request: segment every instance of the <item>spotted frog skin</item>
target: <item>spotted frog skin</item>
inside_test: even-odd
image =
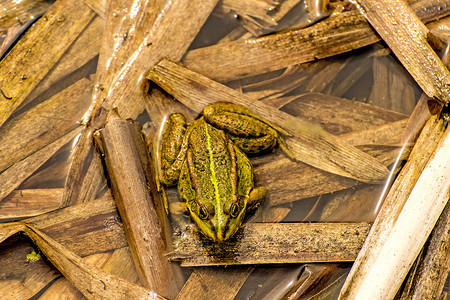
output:
[[[181,200],[185,202],[190,215],[203,234],[216,242],[222,242],[233,236],[240,227],[247,211],[256,207],[264,200],[267,190],[263,187],[255,187],[253,168],[244,152],[249,153],[257,153],[269,150],[276,146],[280,139],[275,128],[262,118],[243,106],[230,103],[215,103],[204,108],[202,116],[189,125],[182,114],[176,113],[169,116],[164,127],[160,148],[160,162],[161,166],[160,179],[162,183],[169,186],[178,183],[178,189]]]

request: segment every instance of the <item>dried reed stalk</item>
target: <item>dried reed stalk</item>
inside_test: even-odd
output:
[[[101,0],[83,0],[84,4],[91,8],[101,19],[105,20],[106,18],[107,5],[112,2]]]
[[[134,264],[131,252],[128,246],[122,248],[116,249],[108,260],[102,267],[102,269],[109,273],[120,277],[126,279],[130,282],[135,283],[139,283],[139,278],[136,270]]]
[[[407,2],[411,4],[411,7],[414,11],[417,16],[425,23],[441,19],[449,15],[450,13],[450,5],[449,7],[450,2],[448,0],[440,1],[442,0],[435,1],[437,0],[408,0]]]
[[[368,137],[364,138],[360,135],[363,140],[351,142],[352,145],[358,145],[380,143],[382,139],[386,142],[393,142],[396,140],[401,143],[393,133],[390,138],[381,138],[376,134],[372,134],[372,142],[369,141],[370,130],[378,128],[381,132],[382,125],[389,124],[395,128],[394,122],[407,119],[408,115],[361,102],[319,93],[306,93],[298,96],[288,97],[289,102],[285,103],[279,109],[297,117],[297,118],[306,119],[314,123],[320,124],[326,131],[335,135],[339,135],[348,134],[353,135],[358,131],[362,132],[366,131]],[[390,134],[387,130],[385,134]],[[339,106],[339,110],[335,109]],[[343,139],[348,142],[346,138]]]
[[[275,297],[279,298],[282,294],[285,299],[294,299],[299,297],[307,299],[334,299],[333,292],[334,289],[338,289],[340,286],[339,282],[343,279],[345,279],[345,271],[339,265],[327,263],[329,264],[307,264],[303,266],[301,274],[295,278],[289,281],[284,285],[293,285],[292,288],[284,293],[281,293],[275,289],[265,297],[262,297],[263,300],[273,299]],[[334,281],[324,287],[324,281],[327,282],[335,278]],[[286,286],[282,286],[281,288],[286,288]]]
[[[445,286],[445,283],[449,273],[450,267],[450,202],[448,202],[437,223],[431,234],[429,239],[423,250],[412,269],[406,285],[403,289],[402,295],[400,299],[439,299]]]
[[[338,262],[354,260],[363,243],[371,224],[363,223],[250,223],[245,225],[233,240],[219,244],[209,242],[197,232],[185,232],[176,246],[174,251],[171,255],[171,260],[181,260],[181,266],[233,265],[238,264],[268,264],[291,263],[320,262]]]
[[[122,225],[112,198],[104,198],[84,204],[40,215],[23,221],[40,230],[74,253],[82,257],[93,256],[126,246],[127,244]],[[0,284],[0,292],[4,297],[19,298],[30,298],[41,290],[61,274],[42,261],[30,261],[25,269],[23,267],[25,256],[35,249],[30,246],[24,246],[21,242],[19,247],[14,246],[14,252],[3,252],[0,261],[0,268],[4,273],[4,280],[0,281],[7,284],[6,288]],[[13,240],[6,243],[14,245],[18,243]],[[20,281],[14,279],[21,277]]]
[[[178,100],[195,111],[200,112],[206,105],[222,101],[237,103],[250,108],[256,113],[262,116],[267,120],[287,130],[292,136],[286,137],[286,143],[297,159],[313,166],[331,173],[356,179],[365,182],[383,182],[388,174],[387,168],[374,158],[342,142],[332,135],[327,133],[317,125],[295,117],[271,107],[199,74],[183,67],[164,58],[148,73],[148,78],[160,86]]]
[[[1,198],[5,196],[13,189],[19,185],[23,180],[29,176],[63,145],[81,131],[77,122],[81,117],[83,113],[82,108],[82,103],[88,96],[91,91],[91,81],[87,79],[81,79],[50,98],[40,103],[5,123],[0,129],[0,136],[2,136],[2,143],[0,143],[0,166],[2,181]]]
[[[40,294],[39,300],[49,300],[57,298],[62,294],[68,299],[75,299],[84,298],[84,296],[75,288],[71,282],[61,275],[58,279],[53,282],[46,288],[44,290],[42,294]],[[102,269],[102,266],[109,257],[111,257],[111,253],[107,252],[108,253],[103,253],[95,254],[83,258],[83,261],[90,265],[97,268]]]
[[[443,122],[433,115],[428,121],[415,144],[408,161],[400,173],[389,192],[378,215],[374,224],[341,292],[341,299],[352,299],[360,297],[394,298],[396,292],[434,225],[448,198],[448,182],[441,182],[450,175],[441,168],[450,157],[446,143],[450,142],[447,131],[443,138]],[[430,209],[429,205],[434,205],[434,209]]]
[[[287,203],[310,197],[317,196],[349,188],[358,185],[357,181],[347,178],[343,178],[337,175],[330,174],[302,163],[297,163],[279,156],[267,156],[259,158],[253,158],[252,162],[259,183],[265,186],[273,196],[270,201],[272,205]],[[404,130],[407,119],[388,123],[375,128],[348,133],[339,136],[345,141],[352,145],[366,145],[357,147],[376,157],[386,165],[390,165],[398,159],[406,159],[409,152],[409,146],[402,147],[400,138]],[[277,180],[280,176],[284,179],[283,181]],[[292,183],[288,185],[284,183],[288,182]],[[404,153],[399,157],[400,152]],[[287,173],[285,170],[291,170]]]
[[[450,73],[429,44],[431,33],[405,1],[399,0],[358,0],[364,14],[370,23],[387,44],[411,75],[421,87],[428,96],[436,98],[445,103],[450,100]]]
[[[373,78],[374,83],[369,97],[367,101],[373,105],[379,107],[387,108],[396,111],[408,114],[412,112],[417,101],[414,92],[415,86],[413,86],[414,82],[405,81],[405,73],[403,67],[398,64],[395,60],[390,57],[374,57],[372,66]]]
[[[49,71],[86,26],[95,16],[94,12],[85,5],[65,0],[58,0],[43,17],[38,20],[35,26],[29,31],[25,35],[0,63],[0,127],[13,112],[26,98],[32,90]],[[67,30],[67,24],[70,24],[70,30]],[[55,43],[55,38],[60,41]]]
[[[222,10],[226,13],[230,13],[231,11],[240,15],[248,15],[259,19],[268,23],[276,23],[273,19],[269,14],[270,11],[275,11],[280,2],[273,0],[246,0],[237,2],[230,0],[224,0],[220,2],[218,8]]]
[[[280,30],[279,22],[297,5],[302,1],[300,0],[295,0],[273,1],[272,0],[266,1],[256,0],[256,1],[248,1],[254,3],[249,6],[261,7],[261,2],[269,2],[276,6],[272,10],[268,9],[270,5],[264,4],[264,8],[260,8],[249,12],[248,6],[246,7],[236,3],[235,1],[220,1],[215,11],[216,12],[221,14],[223,10],[227,14],[227,10],[233,8],[240,17],[241,26],[236,27],[225,36],[218,43],[237,40],[243,40]],[[259,21],[265,18],[265,21]],[[301,24],[304,26],[307,24]]]
[[[343,178],[337,175],[331,174],[301,163],[295,163],[286,158],[272,158],[273,162],[266,162],[263,164],[254,166],[258,182],[265,186],[273,196],[269,202],[273,205],[277,205],[285,203],[289,203],[303,199],[320,195],[334,192],[349,188],[355,187],[361,184],[357,181],[349,178]],[[381,151],[367,152],[382,160],[386,159],[386,165],[393,164],[399,157],[399,152],[401,152],[401,147],[387,147]],[[405,151],[399,159],[405,159],[410,151]],[[283,181],[277,180],[282,175]],[[290,172],[286,173],[286,166]],[[291,183],[287,186],[285,182]]]
[[[159,294],[173,299],[181,288],[181,275],[176,267],[168,262],[166,255],[168,244],[168,221],[159,198],[155,192],[156,188],[150,162],[140,129],[139,124],[128,121],[122,120],[112,111],[104,128],[99,131],[101,142],[100,146],[105,156],[106,168],[112,185],[112,189],[130,246],[136,268],[141,278],[141,282]]]

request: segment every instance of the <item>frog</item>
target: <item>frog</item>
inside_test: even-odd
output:
[[[256,187],[254,181],[254,170],[247,155],[271,151],[277,146],[284,143],[279,133],[280,129],[244,106],[238,104],[226,102],[216,102],[205,107],[198,118],[191,123],[187,123],[185,116],[180,113],[174,113],[168,116],[162,131],[162,136],[159,149],[160,164],[159,177],[162,184],[166,186],[177,185],[179,195],[193,221],[198,227],[203,235],[215,242],[224,242],[233,237],[243,223],[248,212],[255,211],[263,203],[267,193],[266,188],[262,186]]]

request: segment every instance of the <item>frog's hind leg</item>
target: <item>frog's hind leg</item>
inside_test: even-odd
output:
[[[176,183],[180,175],[181,168],[186,156],[188,145],[187,139],[189,132],[185,117],[182,114],[176,113],[170,115],[167,120],[163,132],[159,151],[161,171],[160,178],[161,182],[166,185],[172,185]]]
[[[203,109],[202,114],[207,122],[218,128],[223,130],[232,135],[244,137],[255,137],[263,135],[262,129],[264,124],[268,124],[261,117],[245,107],[237,104],[225,102],[218,102],[207,106]]]
[[[230,138],[236,146],[246,153],[251,154],[255,154],[269,151],[275,148],[279,141],[276,132],[270,128],[268,128],[267,133],[263,136],[250,138],[246,137],[240,137],[229,135]]]
[[[208,123],[226,132],[238,147],[247,153],[257,153],[269,150],[275,147],[279,139],[278,134],[274,126],[255,113],[243,106],[232,103],[225,103],[219,102],[205,107],[203,111],[203,116]]]

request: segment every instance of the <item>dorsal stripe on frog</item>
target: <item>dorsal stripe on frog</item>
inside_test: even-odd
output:
[[[216,203],[216,207],[217,211],[215,213],[214,218],[219,218],[219,220],[220,224],[223,220],[223,209],[221,205],[220,204],[220,198],[218,185],[214,164],[213,154],[211,142],[211,137],[208,129],[208,125],[205,123],[203,123],[205,128],[206,140],[206,148],[208,152],[209,156],[209,164],[211,175],[211,180],[214,187],[214,199]],[[217,232],[218,235],[223,233],[221,232]]]

